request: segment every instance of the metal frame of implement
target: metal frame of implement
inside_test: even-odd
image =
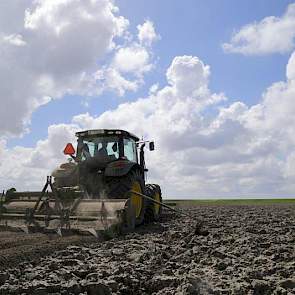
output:
[[[128,200],[116,199],[117,200],[100,199],[102,200],[83,199],[82,194],[75,199],[69,207],[64,208],[58,193],[52,184],[52,177],[48,176],[45,184],[41,192],[22,192],[12,193],[9,197],[11,202],[18,203],[24,202],[27,204],[32,203],[31,208],[26,207],[24,212],[6,212],[5,205],[5,196],[4,191],[0,197],[0,229],[22,230],[27,233],[32,232],[58,233],[60,235],[64,235],[68,233],[89,233],[97,237],[104,231],[111,227],[113,224],[120,223],[124,219],[123,214],[127,206]],[[79,206],[89,208],[94,207],[99,209],[89,215],[77,214],[75,211]],[[54,228],[50,228],[50,222],[58,220],[58,225]],[[24,225],[18,225],[18,220],[24,220]],[[13,199],[14,193],[19,199]],[[93,226],[98,224],[102,227],[100,228]],[[52,192],[47,192],[49,187]],[[39,212],[40,208],[42,208],[42,212]],[[54,205],[54,208],[49,205]],[[113,208],[113,211],[108,209]],[[45,224],[42,227],[41,223]],[[83,223],[87,224],[84,227]],[[88,223],[92,225],[87,226]],[[111,211],[112,215],[109,214]]]

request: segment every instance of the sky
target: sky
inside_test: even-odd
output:
[[[164,196],[183,198],[293,197],[295,189],[295,142],[294,138],[295,78],[295,3],[291,1],[261,0],[257,1],[211,0],[205,1],[81,0],[45,0],[41,1],[14,0],[0,2],[0,189],[15,187],[19,190],[40,189],[45,178],[58,164],[67,160],[61,151],[67,142],[75,142],[74,134],[77,130],[92,128],[120,128],[128,130],[146,139],[155,139],[156,150],[147,154],[149,181],[161,184]]]

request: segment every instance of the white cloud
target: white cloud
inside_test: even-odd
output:
[[[167,71],[167,79],[170,84],[174,86],[178,94],[182,96],[189,96],[197,94],[206,94],[208,91],[208,78],[210,74],[210,70],[209,66],[205,66],[202,61],[201,61],[196,57],[186,56],[181,57],[176,57],[173,61],[171,67]]]
[[[102,91],[106,90],[110,90],[114,91],[117,95],[122,96],[124,95],[126,91],[135,91],[138,89],[140,81],[136,80],[129,80],[123,77],[121,73],[117,70],[115,68],[109,67],[111,68],[106,68],[97,72],[96,71],[95,78],[96,78],[95,82],[96,84],[100,82],[99,87],[100,90]]]
[[[143,74],[152,69],[151,52],[137,42],[127,41],[130,34],[127,30],[130,21],[119,15],[118,9],[111,0],[55,0],[21,1],[12,0],[0,2],[0,49],[1,53],[0,68],[0,95],[1,99],[0,118],[0,130],[1,136],[18,136],[24,132],[29,125],[32,113],[40,106],[68,94],[91,96],[97,96],[106,91],[113,91],[122,96],[127,91],[136,91],[143,82]],[[127,76],[132,72],[132,77]],[[123,41],[124,45],[120,45]]]
[[[258,22],[251,23],[243,27],[237,32],[234,33],[229,43],[224,43],[222,46],[226,52],[239,53],[247,55],[259,55],[275,53],[283,53],[292,51],[295,46],[295,3],[289,5],[285,13],[281,17],[269,16]]]
[[[18,46],[22,46],[26,45],[26,42],[24,41],[22,36],[18,34],[13,34],[9,35],[6,35],[2,37],[2,41],[12,45]]]
[[[270,196],[277,197],[294,195],[294,171],[295,130],[294,107],[295,87],[293,53],[287,65],[286,81],[274,83],[264,93],[261,100],[257,105],[249,106],[239,101],[229,104],[223,94],[212,93],[209,86],[210,68],[197,57],[189,56],[181,56],[175,57],[166,73],[167,83],[164,87],[154,86],[147,97],[121,104],[116,109],[107,111],[96,117],[86,113],[74,117],[71,124],[50,125],[47,139],[38,141],[34,148],[16,147],[8,150],[4,140],[0,141],[0,178],[2,187],[7,188],[14,185],[19,189],[36,189],[41,187],[45,177],[57,164],[66,159],[62,154],[63,146],[69,141],[74,141],[73,134],[77,129],[98,128],[120,128],[128,130],[142,137],[155,140],[156,148],[155,152],[147,152],[147,163],[149,170],[149,181],[160,183],[166,197],[211,197]],[[45,84],[50,83],[45,79]]]
[[[140,42],[141,43],[150,46],[153,42],[161,38],[160,37],[157,33],[156,33],[153,22],[152,23],[149,19],[142,24],[137,26],[138,32],[138,38]]]
[[[26,6],[17,6],[14,1],[9,1],[11,5],[3,4],[5,9],[0,11],[0,18],[9,12],[21,19],[15,20],[10,20],[1,28],[2,42],[0,42],[1,57],[0,64],[0,76],[1,80],[0,91],[1,98],[0,119],[0,133],[5,135],[22,133],[29,120],[33,111],[41,105],[49,101],[48,97],[57,98],[68,92],[75,91],[79,92],[81,76],[84,72],[91,73],[95,67],[97,60],[110,50],[115,36],[121,35],[128,25],[128,20],[115,15],[117,8],[109,1],[105,0],[67,1],[62,0],[56,1],[46,0],[40,1],[26,2]],[[8,28],[13,21],[14,33]],[[5,31],[7,26],[9,33]]]
[[[1,188],[8,188],[12,187],[21,188],[27,190],[40,190],[46,179],[46,176],[55,168],[58,163],[62,163],[65,159],[62,152],[66,143],[69,142],[74,142],[74,134],[78,127],[72,124],[70,125],[62,124],[58,125],[53,125],[48,128],[48,139],[38,141],[34,147],[29,148],[18,146],[8,149],[4,140],[0,141],[0,180]]]
[[[159,84],[157,83],[155,84],[154,84],[150,87],[149,92],[149,94],[153,94],[156,93],[159,88]]]
[[[105,91],[109,90],[114,92],[119,96],[123,96],[126,91],[137,91],[140,86],[144,84],[144,74],[152,70],[154,66],[153,59],[153,54],[150,47],[138,41],[132,41],[132,37],[129,44],[117,47],[111,60],[110,65],[103,67],[94,73],[92,77],[86,76],[84,81],[86,85],[85,89],[90,89],[92,92],[87,91],[87,94],[93,95],[93,91],[98,95]]]
[[[106,112],[97,117],[86,114],[74,117],[73,122],[83,128],[99,128],[106,127],[123,128],[150,139],[156,139],[156,151],[147,155],[151,174],[151,181],[157,181],[162,185],[166,195],[182,197],[205,196],[209,197],[266,196],[293,196],[294,186],[291,182],[295,179],[292,173],[295,143],[294,99],[295,95],[295,81],[290,74],[285,81],[275,83],[266,90],[259,104],[250,107],[242,102],[235,102],[227,106],[222,105],[225,99],[223,94],[211,93],[209,89],[210,68],[196,57],[184,56],[175,58],[167,71],[167,77],[168,85],[160,89],[156,89],[146,98],[139,99],[135,102],[122,104],[115,110]],[[293,71],[292,55],[288,64],[288,72]],[[217,115],[212,116],[214,109]]]
[[[180,57],[176,57],[167,71],[167,79],[170,84],[161,89],[155,90],[150,97],[140,99],[134,102],[122,104],[114,111],[108,111],[96,118],[86,115],[74,117],[74,122],[86,127],[94,128],[98,126],[103,127],[103,126],[118,127],[123,126],[136,132],[140,135],[145,135],[158,128],[161,133],[163,128],[167,128],[166,132],[179,132],[183,129],[193,128],[192,124],[192,120],[198,120],[198,113],[208,105],[217,103],[225,99],[224,95],[211,94],[207,86],[209,73],[209,67],[205,65],[198,58],[190,56],[184,56]],[[136,120],[130,120],[129,113],[132,113]]]
[[[286,74],[288,80],[295,80],[295,53],[294,51],[290,58],[287,65]]]
[[[146,48],[136,45],[132,45],[134,46],[120,48],[116,53],[114,57],[113,63],[113,67],[123,73],[133,73],[136,75],[142,75],[142,73],[149,71],[151,68],[151,64],[149,64],[149,54]]]
[[[29,158],[26,156],[24,161],[19,161],[18,165],[19,171],[25,171],[31,167],[38,167],[45,165],[48,169],[53,167],[53,163],[60,159],[54,152],[59,153],[62,149],[61,145],[65,144],[69,138],[69,134],[68,130],[72,130],[74,125],[82,129],[87,128],[111,127],[118,128],[123,128],[137,133],[138,135],[156,139],[160,149],[160,153],[155,159],[151,159],[152,164],[154,160],[154,167],[161,155],[168,160],[166,153],[177,153],[183,148],[192,144],[185,141],[185,135],[203,128],[202,119],[199,112],[208,105],[224,99],[222,95],[211,94],[209,90],[203,91],[207,86],[207,80],[209,75],[208,66],[204,65],[199,59],[188,56],[184,56],[175,58],[167,72],[167,76],[170,85],[158,90],[154,89],[154,94],[149,97],[129,103],[122,104],[116,109],[112,111],[108,111],[97,117],[93,117],[88,114],[82,114],[73,118],[73,123],[67,129],[65,125],[51,126],[49,129],[49,139],[38,142],[35,148],[28,151],[25,147],[23,153],[33,153]],[[191,81],[187,84],[190,85],[189,91],[182,94],[180,92],[183,87],[183,83],[180,75],[184,75]],[[14,161],[9,160],[3,162],[4,167],[0,169],[2,178],[9,174],[7,171]],[[42,173],[33,173],[29,171],[30,175],[41,180],[41,175],[45,174],[45,168]],[[15,150],[6,151],[5,157],[14,157]],[[65,138],[60,138],[56,131],[66,133]],[[54,162],[45,162],[46,156]],[[163,165],[164,169],[169,169],[167,166]],[[132,114],[132,120],[130,120],[130,114]],[[20,169],[23,163],[24,168]],[[195,74],[191,73],[195,70]],[[57,136],[58,140],[54,140]],[[59,147],[56,143],[60,143]],[[12,180],[16,180],[15,176]]]

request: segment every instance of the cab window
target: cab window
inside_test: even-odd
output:
[[[137,162],[137,157],[136,144],[134,140],[129,138],[124,138],[123,143],[124,141],[124,155],[128,160],[133,162]]]
[[[82,145],[82,161],[88,158],[94,157],[98,156],[109,157],[110,161],[112,159],[114,160],[119,158],[118,143],[118,138],[116,137],[104,136],[106,137],[98,137],[90,139],[84,139]]]

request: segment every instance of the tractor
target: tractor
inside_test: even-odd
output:
[[[47,182],[41,192],[18,192],[11,190],[1,197],[4,201],[0,202],[0,225],[20,228],[28,232],[34,230],[46,231],[53,229],[61,233],[63,229],[87,231],[96,235],[98,230],[105,230],[115,226],[128,231],[138,225],[149,222],[159,220],[162,209],[162,198],[160,186],[156,184],[146,184],[146,175],[148,170],[145,164],[145,148],[147,144],[150,151],[154,151],[154,141],[142,141],[136,136],[128,131],[117,129],[98,129],[76,132],[77,142],[76,150],[70,142],[66,146],[63,153],[69,157],[67,162],[62,164],[47,177]]]

